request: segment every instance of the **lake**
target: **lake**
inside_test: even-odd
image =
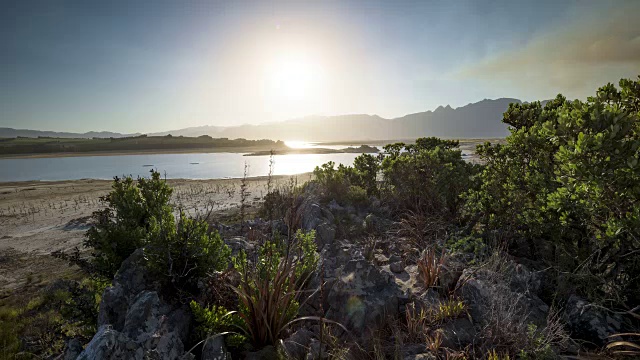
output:
[[[190,153],[188,154],[154,154],[41,158],[0,159],[0,182],[37,180],[50,181],[86,179],[111,179],[115,176],[129,175],[136,176],[148,176],[151,169],[156,169],[169,178],[200,179],[238,178],[243,176],[245,162],[248,166],[247,175],[251,177],[268,175],[270,156],[245,156],[239,153]],[[359,154],[349,153],[338,153],[334,154],[274,155],[274,175],[289,175],[313,171],[315,167],[332,160],[337,164],[351,165]]]

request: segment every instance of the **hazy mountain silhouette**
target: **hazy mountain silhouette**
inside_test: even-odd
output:
[[[447,138],[486,138],[505,137],[508,133],[506,124],[502,123],[502,115],[507,110],[509,103],[521,103],[519,99],[502,98],[495,100],[484,100],[454,109],[449,106],[440,106],[436,110],[417,113],[393,119],[386,119],[376,115],[357,114],[333,116],[312,116],[279,122],[256,125],[244,125],[232,127],[213,127],[209,126],[189,128],[160,133],[156,135],[164,135],[170,133],[175,136],[191,136],[208,135],[215,137],[258,139],[266,139],[322,141],[406,139],[424,136],[433,136]]]
[[[91,138],[95,137],[102,138],[108,138],[112,137],[116,138],[141,135],[139,133],[133,134],[125,134],[103,131],[98,132],[92,131],[83,133],[60,132],[20,129],[6,128],[2,127],[0,130],[0,137],[8,138],[23,137],[46,137],[69,138]]]
[[[410,139],[426,136],[433,136],[445,138],[493,138],[504,137],[508,134],[507,125],[502,122],[503,113],[507,110],[509,103],[521,103],[519,99],[502,98],[494,100],[487,99],[454,109],[449,106],[441,106],[434,110],[407,115],[398,118],[386,119],[376,115],[357,114],[333,116],[311,116],[279,122],[264,123],[257,125],[245,125],[230,127],[208,126],[193,127],[149,134],[160,136],[170,134],[174,136],[193,136],[208,135],[213,137],[286,140],[329,141]],[[39,136],[88,138],[93,137],[119,137],[137,135],[132,133],[128,135],[108,132],[92,132],[81,134],[28,130],[18,130],[7,128],[0,128],[0,137],[11,137],[22,136],[35,137]]]

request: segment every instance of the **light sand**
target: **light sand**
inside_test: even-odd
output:
[[[99,198],[110,191],[111,181],[103,180],[75,180],[69,181],[43,182],[39,181],[4,183],[0,183],[0,299],[3,291],[16,289],[29,282],[35,281],[43,277],[48,278],[61,277],[72,270],[63,262],[49,255],[57,250],[67,251],[81,246],[92,212],[102,208]],[[201,213],[208,209],[213,209],[214,219],[216,214],[222,214],[239,208],[241,179],[188,180],[180,179],[169,179],[169,183],[174,189],[172,203],[191,214]],[[267,192],[267,177],[247,178],[248,193],[247,203],[256,206]],[[292,176],[273,176],[272,186],[284,186],[292,180],[301,184],[311,179],[311,173]]]

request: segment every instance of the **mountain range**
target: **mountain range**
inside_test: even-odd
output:
[[[494,100],[487,99],[457,108],[439,106],[436,110],[411,114],[396,118],[386,119],[376,115],[359,114],[330,116],[310,116],[302,118],[256,125],[244,125],[228,127],[210,126],[192,127],[148,134],[150,136],[172,135],[177,136],[195,136],[208,135],[215,138],[275,139],[283,140],[322,141],[356,141],[398,139],[410,139],[426,136],[433,136],[445,138],[499,138],[508,135],[507,125],[502,122],[502,114],[507,110],[510,103],[521,103],[519,99],[501,98]],[[93,137],[119,137],[139,135],[140,134],[123,134],[107,132],[90,132],[82,134],[0,128],[0,137],[14,137],[18,136],[35,137],[39,136],[88,138]]]

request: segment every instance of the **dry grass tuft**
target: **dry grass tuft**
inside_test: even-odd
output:
[[[418,259],[417,264],[421,281],[425,288],[430,288],[436,285],[439,275],[441,267],[444,263],[445,258],[444,247],[441,254],[438,258],[434,249],[432,248],[427,248],[422,254],[420,258]]]

